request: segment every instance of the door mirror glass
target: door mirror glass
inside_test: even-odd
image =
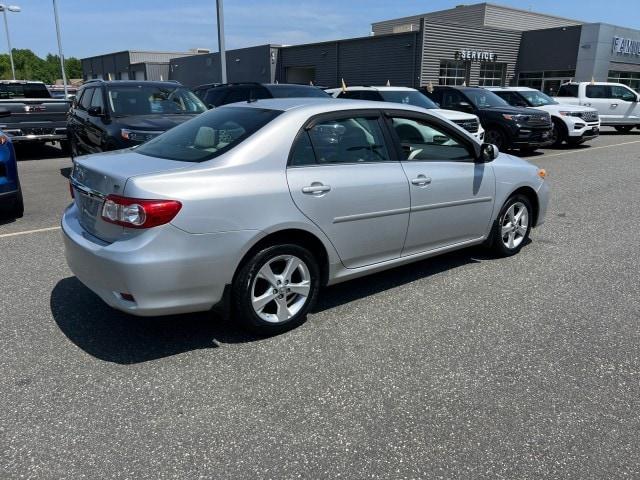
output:
[[[481,146],[480,157],[481,162],[485,163],[489,163],[497,158],[499,154],[499,150],[496,145],[487,143],[483,143]]]
[[[94,116],[97,117],[102,116],[102,107],[98,106],[93,106],[88,109],[88,113],[90,116]]]

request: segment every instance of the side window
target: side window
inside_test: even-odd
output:
[[[229,89],[225,98],[224,99],[224,104],[228,104],[233,103],[245,101],[249,100],[250,89],[246,87],[243,86],[239,87],[233,87]]]
[[[104,111],[104,106],[102,90],[100,88],[96,88],[93,95],[92,99],[90,103],[90,107],[100,107],[102,111],[103,109]]]
[[[559,90],[556,96],[559,97],[578,97],[578,85],[574,84],[566,84],[568,85],[564,85],[560,86]]]
[[[449,134],[440,127],[433,126],[425,120],[397,117],[393,117],[392,125],[401,145],[403,160],[424,161],[471,161],[474,157],[468,147]]]
[[[511,92],[494,92],[512,106],[527,107],[528,105],[517,93]]]
[[[637,95],[627,88],[621,86],[615,85],[611,85],[611,98],[619,99],[624,101],[628,101],[632,102],[637,100]]]
[[[605,85],[586,85],[586,97],[591,98],[611,98],[611,90],[609,86]]]
[[[309,133],[304,129],[297,138],[292,150],[290,161],[290,166],[300,166],[315,165],[316,161],[315,154],[309,137]]]
[[[250,88],[250,98],[255,100],[262,99],[273,98],[273,97],[269,91],[265,88],[261,86],[255,86]]]
[[[346,91],[344,92],[340,92],[340,93],[337,98],[348,99],[361,99],[361,92],[359,91]]]
[[[445,108],[457,109],[459,104],[465,100],[459,92],[455,90],[447,90],[442,93],[442,101],[438,103],[440,103],[441,108],[447,109]]]
[[[367,116],[323,121],[313,126],[309,131],[310,137],[318,164],[339,163],[357,163],[389,161],[389,154],[385,143],[379,118],[375,116]]]
[[[87,88],[84,92],[81,98],[79,103],[79,107],[83,110],[87,110],[90,106],[95,88]]]

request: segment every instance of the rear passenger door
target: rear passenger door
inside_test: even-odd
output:
[[[394,259],[399,257],[404,243],[409,217],[409,188],[406,176],[392,149],[378,110],[357,110],[313,118],[299,133],[293,146],[287,170],[287,178],[292,198],[299,209],[326,234],[336,249],[344,265],[350,269]]]
[[[394,111],[388,113],[388,123],[402,155],[402,165],[410,183],[410,196],[411,210],[409,226],[402,256],[409,255],[461,244],[479,239],[489,232],[495,194],[495,177],[491,164],[476,163],[472,140],[465,137],[451,127],[428,116],[408,112]]]

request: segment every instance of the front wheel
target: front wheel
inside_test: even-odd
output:
[[[256,253],[241,267],[233,283],[233,313],[245,328],[260,335],[271,335],[281,333],[301,325],[306,319],[306,314],[314,304],[318,293],[320,281],[319,267],[313,255],[306,249],[294,244],[286,244],[267,247]]]
[[[557,121],[553,121],[552,140],[552,145],[555,147],[560,147],[567,138],[566,128],[563,128]]]
[[[525,243],[529,235],[532,223],[532,210],[530,201],[525,195],[514,195],[507,200],[501,210],[497,221],[494,227],[492,237],[492,245],[494,252],[500,256],[510,256],[519,252]]]
[[[635,126],[624,125],[622,126],[615,126],[614,128],[620,133],[629,133],[634,127]]]
[[[504,151],[507,145],[507,139],[505,134],[500,129],[496,128],[488,128],[485,133],[485,142],[496,145],[500,151]]]

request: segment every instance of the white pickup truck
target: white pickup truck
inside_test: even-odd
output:
[[[636,127],[640,127],[640,95],[624,84],[604,82],[570,82],[560,86],[556,99],[561,103],[585,106],[597,109],[599,114],[602,126],[613,126],[617,131],[625,133]]]

